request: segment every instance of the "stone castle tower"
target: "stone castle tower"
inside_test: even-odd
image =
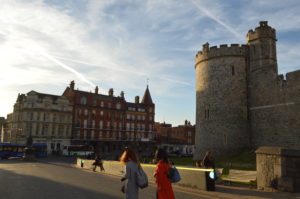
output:
[[[196,146],[195,159],[201,159],[205,151],[211,151],[215,154],[221,154],[243,148],[253,148],[264,145],[269,146],[279,146],[295,148],[300,148],[300,70],[288,73],[285,81],[282,75],[278,75],[278,71],[276,53],[276,34],[274,29],[269,26],[266,21],[262,21],[257,29],[248,31],[246,45],[231,44],[230,46],[224,45],[209,47],[209,43],[203,44],[203,50],[197,53],[195,58],[196,80]]]

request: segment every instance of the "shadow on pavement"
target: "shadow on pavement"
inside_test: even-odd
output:
[[[15,164],[22,163],[22,164],[38,162],[44,164],[49,164],[57,166],[64,167],[69,168],[67,167],[72,167],[72,165],[74,165],[76,159],[73,157],[53,157],[49,156],[51,157],[41,158],[37,158],[29,160],[27,160],[20,158],[13,158],[2,160],[0,160],[0,164]]]
[[[101,198],[106,199],[116,199],[121,197],[109,195],[104,193],[97,192],[92,190],[85,189],[67,184],[53,181],[46,179],[41,178],[27,175],[22,175],[6,170],[0,169],[0,188],[1,198],[10,199],[54,199],[66,199],[70,198],[75,199],[97,199]]]
[[[75,166],[75,162],[76,158],[72,157],[49,157],[45,158],[37,159],[38,162],[44,164],[50,164],[56,166],[68,168],[73,166],[74,164]]]
[[[296,193],[280,192],[272,192],[260,191],[256,189],[251,189],[243,187],[228,186],[222,185],[218,185],[216,188],[216,192],[219,192],[225,194],[236,195],[237,197],[235,198],[239,198],[241,196],[245,196],[261,198],[280,199],[287,199],[291,198],[297,199],[295,198],[300,198],[300,193]]]
[[[25,163],[29,163],[36,162],[35,158],[34,160],[25,160],[21,158],[11,158],[9,159],[0,160],[0,164],[12,164]]]

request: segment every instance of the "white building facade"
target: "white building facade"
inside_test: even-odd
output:
[[[31,91],[25,95],[26,94],[19,94],[16,102],[14,106],[13,117],[10,132],[10,143],[26,143],[27,139],[30,135],[33,139],[33,143],[47,143],[47,150],[48,154],[61,154],[64,146],[70,145],[71,136],[72,114],[72,107],[66,96],[61,96],[39,93],[35,91]]]

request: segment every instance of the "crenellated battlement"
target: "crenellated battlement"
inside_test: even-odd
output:
[[[196,89],[196,134],[195,141],[196,149],[193,157],[200,158],[205,151],[211,151],[217,154],[225,154],[229,151],[235,151],[244,148],[256,148],[262,146],[277,146],[300,149],[300,136],[299,132],[300,126],[300,70],[292,71],[285,74],[278,75],[278,69],[276,47],[276,30],[269,26],[267,21],[261,21],[257,27],[247,33],[247,38],[246,45],[240,45],[236,44],[215,46],[210,47],[208,43],[204,44],[202,49],[195,55]]]
[[[277,41],[276,36],[276,30],[273,28],[269,26],[267,21],[261,21],[260,24],[260,26],[256,27],[255,30],[249,30],[247,34],[247,39],[248,43],[255,40],[262,38],[271,38]]]
[[[297,71],[293,71],[286,74],[286,81],[288,85],[300,85],[300,70],[295,70]]]
[[[199,62],[214,58],[226,56],[246,56],[247,50],[247,45],[233,44],[232,43],[229,47],[227,44],[221,44],[219,47],[215,46],[209,47],[209,43],[207,43],[203,45],[203,50],[198,52],[196,55],[195,59],[195,63],[199,63]]]

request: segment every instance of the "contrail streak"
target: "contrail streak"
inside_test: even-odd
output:
[[[239,40],[243,40],[244,38],[244,36],[233,29],[233,28],[229,26],[219,19],[208,10],[202,7],[197,3],[193,0],[190,0],[195,6],[207,16],[215,21],[224,27],[230,32],[236,36]]]
[[[29,51],[30,52],[34,54],[39,54],[51,61],[57,64],[63,68],[71,72],[81,79],[81,80],[85,82],[93,87],[97,86],[96,85],[90,81],[80,73],[74,69],[67,65],[61,62],[60,61],[44,51],[47,51],[38,44],[38,43],[31,39],[32,42],[34,42],[34,46],[35,46],[37,50],[33,50],[27,46],[21,45],[22,46],[17,46],[19,50],[23,50],[27,52]],[[17,35],[8,35],[11,37],[16,39],[14,40],[18,40],[22,42],[18,42],[21,43],[23,42],[21,41],[25,41],[24,43],[26,43],[26,41],[27,40],[22,37]]]
[[[110,70],[112,70],[129,73],[147,77],[150,75],[147,73],[141,72],[137,70],[131,70],[120,68],[119,69],[119,64],[115,63],[110,60],[104,60],[105,64],[101,65],[93,63],[89,63],[84,61],[73,59],[55,56],[53,56],[46,52],[46,50],[36,42],[32,40],[31,41],[35,43],[34,44],[35,50],[32,49],[22,45],[18,47],[19,50],[22,49],[27,52],[29,51],[33,53],[34,54],[39,54],[58,65],[74,74],[82,80],[93,87],[97,86],[96,85],[90,81],[83,75],[71,67],[61,62],[60,60],[64,60],[76,63],[92,66],[96,66],[106,68]],[[162,80],[184,85],[189,86],[191,86],[191,84],[187,82],[175,80],[175,79],[168,78],[156,76],[154,77]],[[15,40],[21,40],[19,43],[23,43],[21,41],[26,41],[23,37],[15,35],[8,35],[11,37],[15,38]]]
[[[141,72],[124,69],[122,69],[118,67],[117,68],[118,64],[114,63],[106,63],[106,65],[99,64],[93,63],[91,63],[84,61],[73,59],[68,58],[60,57],[55,56],[56,59],[59,59],[69,61],[75,63],[76,63],[92,66],[96,66],[109,69],[110,70],[112,70],[124,72],[136,74],[144,76],[148,76],[146,74]]]
[[[83,76],[83,75],[72,68],[61,62],[50,55],[46,53],[41,53],[41,55],[42,55],[51,61],[57,64],[62,67],[71,72],[77,76],[83,81],[87,83],[93,87],[96,87],[96,85],[94,84]]]
[[[123,72],[136,74],[142,76],[148,77],[149,76],[145,73],[137,71],[128,70],[112,67],[99,65],[99,64],[85,62],[85,61],[78,60],[66,58],[60,57],[55,56],[56,59],[59,59],[68,61],[81,64],[92,66],[96,66],[111,69],[109,70],[114,70]],[[155,77],[162,80],[167,81],[174,83],[180,84],[188,86],[193,86],[190,83],[182,81],[175,80],[170,78],[162,77]],[[114,63],[112,64],[109,65],[117,65],[115,66],[119,65]]]
[[[193,86],[191,84],[183,81],[180,81],[172,79],[165,77],[159,77],[160,79],[175,83],[184,85],[189,86]]]

